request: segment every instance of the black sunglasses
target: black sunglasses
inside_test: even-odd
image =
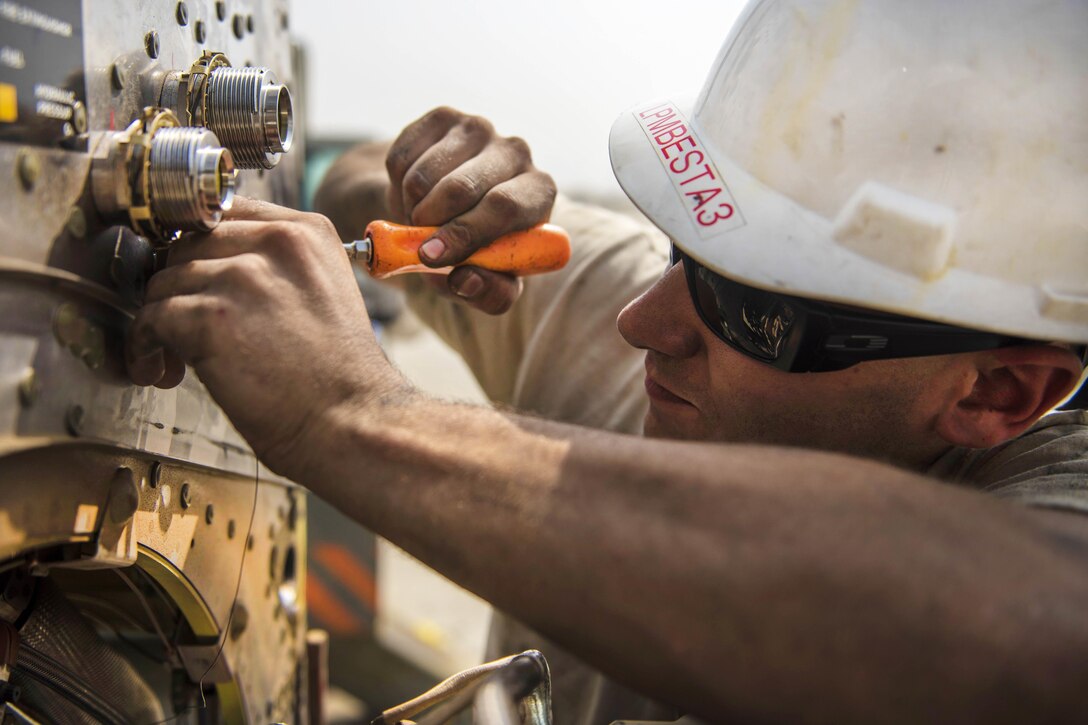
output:
[[[843,369],[864,361],[968,352],[1039,342],[890,314],[864,311],[758,289],[726,278],[707,269],[673,244],[672,264],[683,261],[688,288],[697,313],[716,336],[741,353],[786,372],[823,372]]]

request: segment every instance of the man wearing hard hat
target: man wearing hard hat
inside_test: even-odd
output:
[[[1046,414],[1075,390],[1083,373],[1088,327],[1088,56],[1080,35],[1088,22],[1086,2],[755,0],[736,24],[696,100],[657,98],[620,116],[610,138],[615,173],[631,199],[671,241],[671,263],[663,275],[652,237],[633,224],[575,207],[569,214],[576,255],[564,272],[525,283],[478,269],[460,268],[448,278],[450,289],[479,309],[508,314],[490,319],[439,295],[417,289],[415,304],[465,355],[492,397],[554,418],[619,433],[429,399],[403,380],[377,348],[336,233],[324,218],[244,201],[214,233],[177,245],[169,268],[154,277],[131,337],[133,379],[165,385],[178,380],[177,357],[189,362],[265,462],[625,685],[714,722],[1070,722],[1088,715],[1088,420],[1082,411]],[[486,122],[442,108],[408,127],[389,152],[390,213],[417,224],[445,224],[423,252],[434,267],[456,262],[499,235],[548,218],[555,189],[532,165],[523,142],[498,137]],[[560,722],[640,715],[602,707],[610,688],[597,680]],[[604,332],[605,319],[636,294],[618,317],[625,350]]]

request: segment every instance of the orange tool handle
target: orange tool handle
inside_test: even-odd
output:
[[[480,249],[456,266],[471,265],[494,271],[523,276],[559,270],[569,261],[571,252],[569,235],[561,227],[550,224],[541,224],[526,230],[503,235],[486,247]],[[365,233],[371,244],[369,267],[370,275],[380,279],[396,274],[410,272],[448,272],[450,268],[443,269],[428,267],[422,264],[418,251],[422,243],[433,237],[438,227],[405,226],[379,220],[369,223]]]

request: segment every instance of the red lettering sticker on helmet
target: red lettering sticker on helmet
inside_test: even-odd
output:
[[[691,129],[688,121],[670,101],[634,111],[633,115],[657,153],[658,158],[701,237],[708,237],[743,226],[745,222],[736,202],[699,138]]]

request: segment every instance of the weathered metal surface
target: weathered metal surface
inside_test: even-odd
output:
[[[54,577],[80,606],[111,608],[144,622],[137,600],[117,584],[116,571],[141,571],[186,622],[185,636],[176,643],[176,664],[194,687],[201,679],[218,690],[217,706],[226,722],[305,722],[305,506],[303,492],[259,466],[252,452],[192,373],[173,391],[134,387],[126,377],[122,354],[124,336],[154,263],[150,244],[125,227],[113,226],[96,210],[90,183],[91,157],[106,134],[125,128],[157,99],[168,72],[189,69],[205,50],[222,51],[235,66],[266,66],[290,89],[296,85],[284,0],[270,2],[193,0],[133,3],[128,0],[5,2],[0,23],[0,251],[0,578],[20,573]],[[301,133],[274,170],[242,170],[237,181],[238,193],[293,206],[298,204],[303,157]],[[29,600],[3,599],[0,618],[12,621]],[[12,86],[19,96],[16,121],[4,99]],[[177,722],[196,722],[200,714],[193,710]],[[295,130],[301,131],[297,96]]]

